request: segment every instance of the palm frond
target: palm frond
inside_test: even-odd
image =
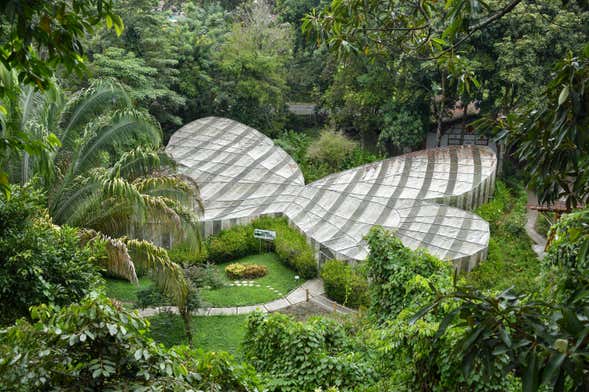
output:
[[[132,180],[142,176],[148,175],[162,168],[162,164],[161,153],[150,148],[145,148],[144,146],[140,146],[132,150],[123,153],[119,159],[111,168],[111,172],[116,173],[122,177],[127,179]]]
[[[148,241],[131,239],[126,239],[125,243],[134,263],[141,269],[150,271],[150,275],[159,289],[174,301],[181,313],[186,313],[187,309],[187,301],[189,289],[184,273],[180,267],[175,263],[171,261],[165,249],[157,246]]]
[[[130,99],[122,87],[115,82],[107,80],[94,81],[91,86],[74,95],[69,101],[65,109],[61,131],[57,134],[66,150],[73,149],[75,140],[80,137],[85,124],[104,113],[109,111],[117,107],[128,107],[131,103]]]
[[[107,115],[96,120],[88,122],[84,130],[84,135],[81,143],[81,147],[75,157],[72,167],[73,173],[79,173],[88,168],[96,166],[100,151],[116,151],[118,146],[135,145],[139,143],[145,146],[149,146],[156,147],[160,145],[162,136],[161,130],[151,117],[140,111],[133,109],[125,109],[111,112]]]
[[[136,273],[135,266],[129,254],[127,246],[123,239],[118,239],[110,237],[100,232],[88,229],[81,229],[79,232],[80,241],[83,245],[91,243],[99,243],[104,246],[107,257],[103,260],[102,265],[108,273],[114,276],[129,280],[132,283],[138,283],[138,279]]]

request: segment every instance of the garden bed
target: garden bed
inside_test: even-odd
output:
[[[296,273],[282,263],[276,254],[272,253],[254,255],[224,263],[219,264],[214,266],[222,277],[223,282],[226,286],[216,289],[200,289],[203,306],[223,307],[251,305],[269,302],[285,296],[289,292],[303,283],[304,279],[295,279]],[[229,279],[225,273],[225,267],[232,263],[255,264],[261,265],[267,267],[268,271],[264,277],[253,279],[233,280]]]

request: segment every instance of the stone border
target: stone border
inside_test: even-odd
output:
[[[194,311],[192,315],[203,316],[226,315],[242,315],[251,313],[255,311],[259,311],[266,313],[275,311],[307,301],[307,300],[336,309],[339,313],[350,313],[354,311],[338,304],[334,305],[329,305],[329,303],[334,304],[323,296],[325,292],[322,279],[313,279],[307,281],[282,298],[266,303],[246,306],[201,308]],[[162,312],[170,312],[178,315],[178,309],[174,306],[164,306],[142,309],[138,310],[141,317],[150,317],[158,314]]]

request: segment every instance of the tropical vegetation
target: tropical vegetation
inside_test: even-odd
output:
[[[127,390],[347,391],[585,391],[589,382],[588,343],[589,177],[589,4],[584,0],[425,0],[417,1],[337,0],[222,0],[217,2],[162,0],[84,0],[8,1],[0,6],[0,366],[0,390]],[[488,260],[469,273],[456,273],[449,264],[421,250],[411,251],[392,233],[376,226],[365,239],[370,251],[366,261],[355,267],[334,259],[318,264],[313,246],[283,218],[265,217],[202,239],[197,221],[202,211],[197,184],[181,175],[162,147],[180,125],[210,115],[230,117],[263,131],[297,161],[307,182],[386,157],[441,144],[450,129],[458,130],[460,143],[468,132],[490,139],[500,157],[503,172],[492,200],[474,211],[491,224]],[[233,306],[278,298],[276,291],[259,298],[258,287],[226,287],[225,266],[239,262],[267,267],[267,275],[254,279],[284,294],[305,279],[322,277],[328,297],[360,311],[341,317],[306,316],[329,312],[315,303],[305,303],[288,313],[303,312],[304,323],[282,313],[190,318],[193,309],[211,304]],[[540,223],[547,237],[546,256],[539,260],[526,233],[528,190],[536,193],[542,209],[552,210],[550,224]],[[252,234],[255,228],[275,230],[278,236],[264,255]],[[145,320],[129,307],[176,306],[180,314],[162,313]],[[297,115],[293,103],[308,109]]]

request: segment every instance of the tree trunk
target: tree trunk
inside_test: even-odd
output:
[[[468,105],[467,101],[462,103],[463,107],[462,126],[460,140],[460,145],[463,145],[464,143],[464,134],[465,136],[467,117]]]
[[[436,147],[440,147],[441,145],[442,130],[445,102],[445,72],[442,72],[441,85],[441,93],[437,116],[436,142]]]
[[[183,321],[186,335],[188,343],[188,346],[192,348],[193,347],[193,343],[191,329],[191,315],[189,309],[185,309],[180,311]]]

